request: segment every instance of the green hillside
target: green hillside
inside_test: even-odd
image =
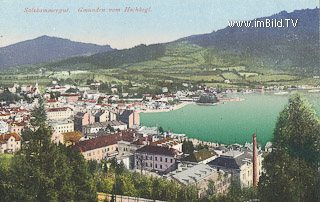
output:
[[[239,87],[276,84],[300,84],[311,83],[315,84],[319,81],[295,75],[288,71],[281,70],[273,70],[272,67],[263,66],[259,59],[248,54],[240,53],[233,53],[225,51],[220,51],[212,47],[204,47],[184,41],[171,43],[151,45],[142,45],[129,49],[100,53],[89,56],[84,56],[72,57],[58,61],[53,61],[49,63],[8,69],[0,75],[0,84],[10,85],[13,80],[18,80],[28,83],[29,79],[33,84],[36,80],[41,84],[46,85],[56,78],[66,80],[68,84],[73,84],[84,85],[90,80],[97,80],[105,82],[125,83],[132,82],[149,84],[150,89],[160,85],[166,85],[161,81],[168,81],[179,87],[181,83],[200,83],[214,86],[229,87]],[[77,70],[86,70],[82,73],[61,74],[60,71],[74,71]]]

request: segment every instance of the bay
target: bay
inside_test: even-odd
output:
[[[154,126],[157,124],[166,130],[171,129],[169,130],[175,133],[184,134],[188,137],[205,141],[216,142],[226,144],[231,144],[236,143],[243,144],[246,142],[251,142],[253,133],[257,133],[257,141],[261,143],[263,147],[267,142],[272,140],[273,132],[277,118],[280,112],[288,102],[289,96],[295,92],[290,92],[286,95],[276,95],[273,93],[237,94],[227,95],[230,97],[240,97],[245,99],[244,101],[236,102],[227,102],[227,103],[214,106],[202,106],[194,104],[191,104],[177,110],[167,112],[145,113],[140,113],[140,117],[141,125],[150,126]],[[320,93],[307,93],[307,91],[300,91],[314,106],[319,115],[320,103]]]

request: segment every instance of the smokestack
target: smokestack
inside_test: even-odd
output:
[[[256,188],[258,184],[258,171],[257,162],[258,164],[257,159],[257,147],[256,134],[253,134],[253,161],[253,187]]]

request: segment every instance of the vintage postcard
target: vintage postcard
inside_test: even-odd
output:
[[[68,202],[119,201],[244,202],[250,201],[273,202],[320,202],[320,77],[319,0],[313,0],[90,0],[0,0],[0,201],[11,202]]]

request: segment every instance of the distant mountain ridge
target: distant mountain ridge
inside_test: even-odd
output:
[[[255,20],[278,19],[298,19],[298,23],[296,27],[290,26],[287,28],[269,28],[239,27],[228,27],[211,33],[191,36],[180,39],[177,41],[186,41],[205,47],[212,46],[224,51],[247,53],[261,58],[264,63],[269,66],[280,67],[303,67],[310,68],[319,67],[319,8],[311,9],[296,10],[290,13],[283,11],[277,14],[268,17],[258,18]],[[254,20],[251,20],[251,24],[254,25]]]
[[[30,64],[34,64],[46,62],[53,60],[60,59],[72,56],[92,54],[114,50],[108,45],[102,46],[94,44],[77,42],[72,41],[68,39],[46,36],[42,36],[34,39],[21,42],[15,44],[0,48],[0,68]]]

